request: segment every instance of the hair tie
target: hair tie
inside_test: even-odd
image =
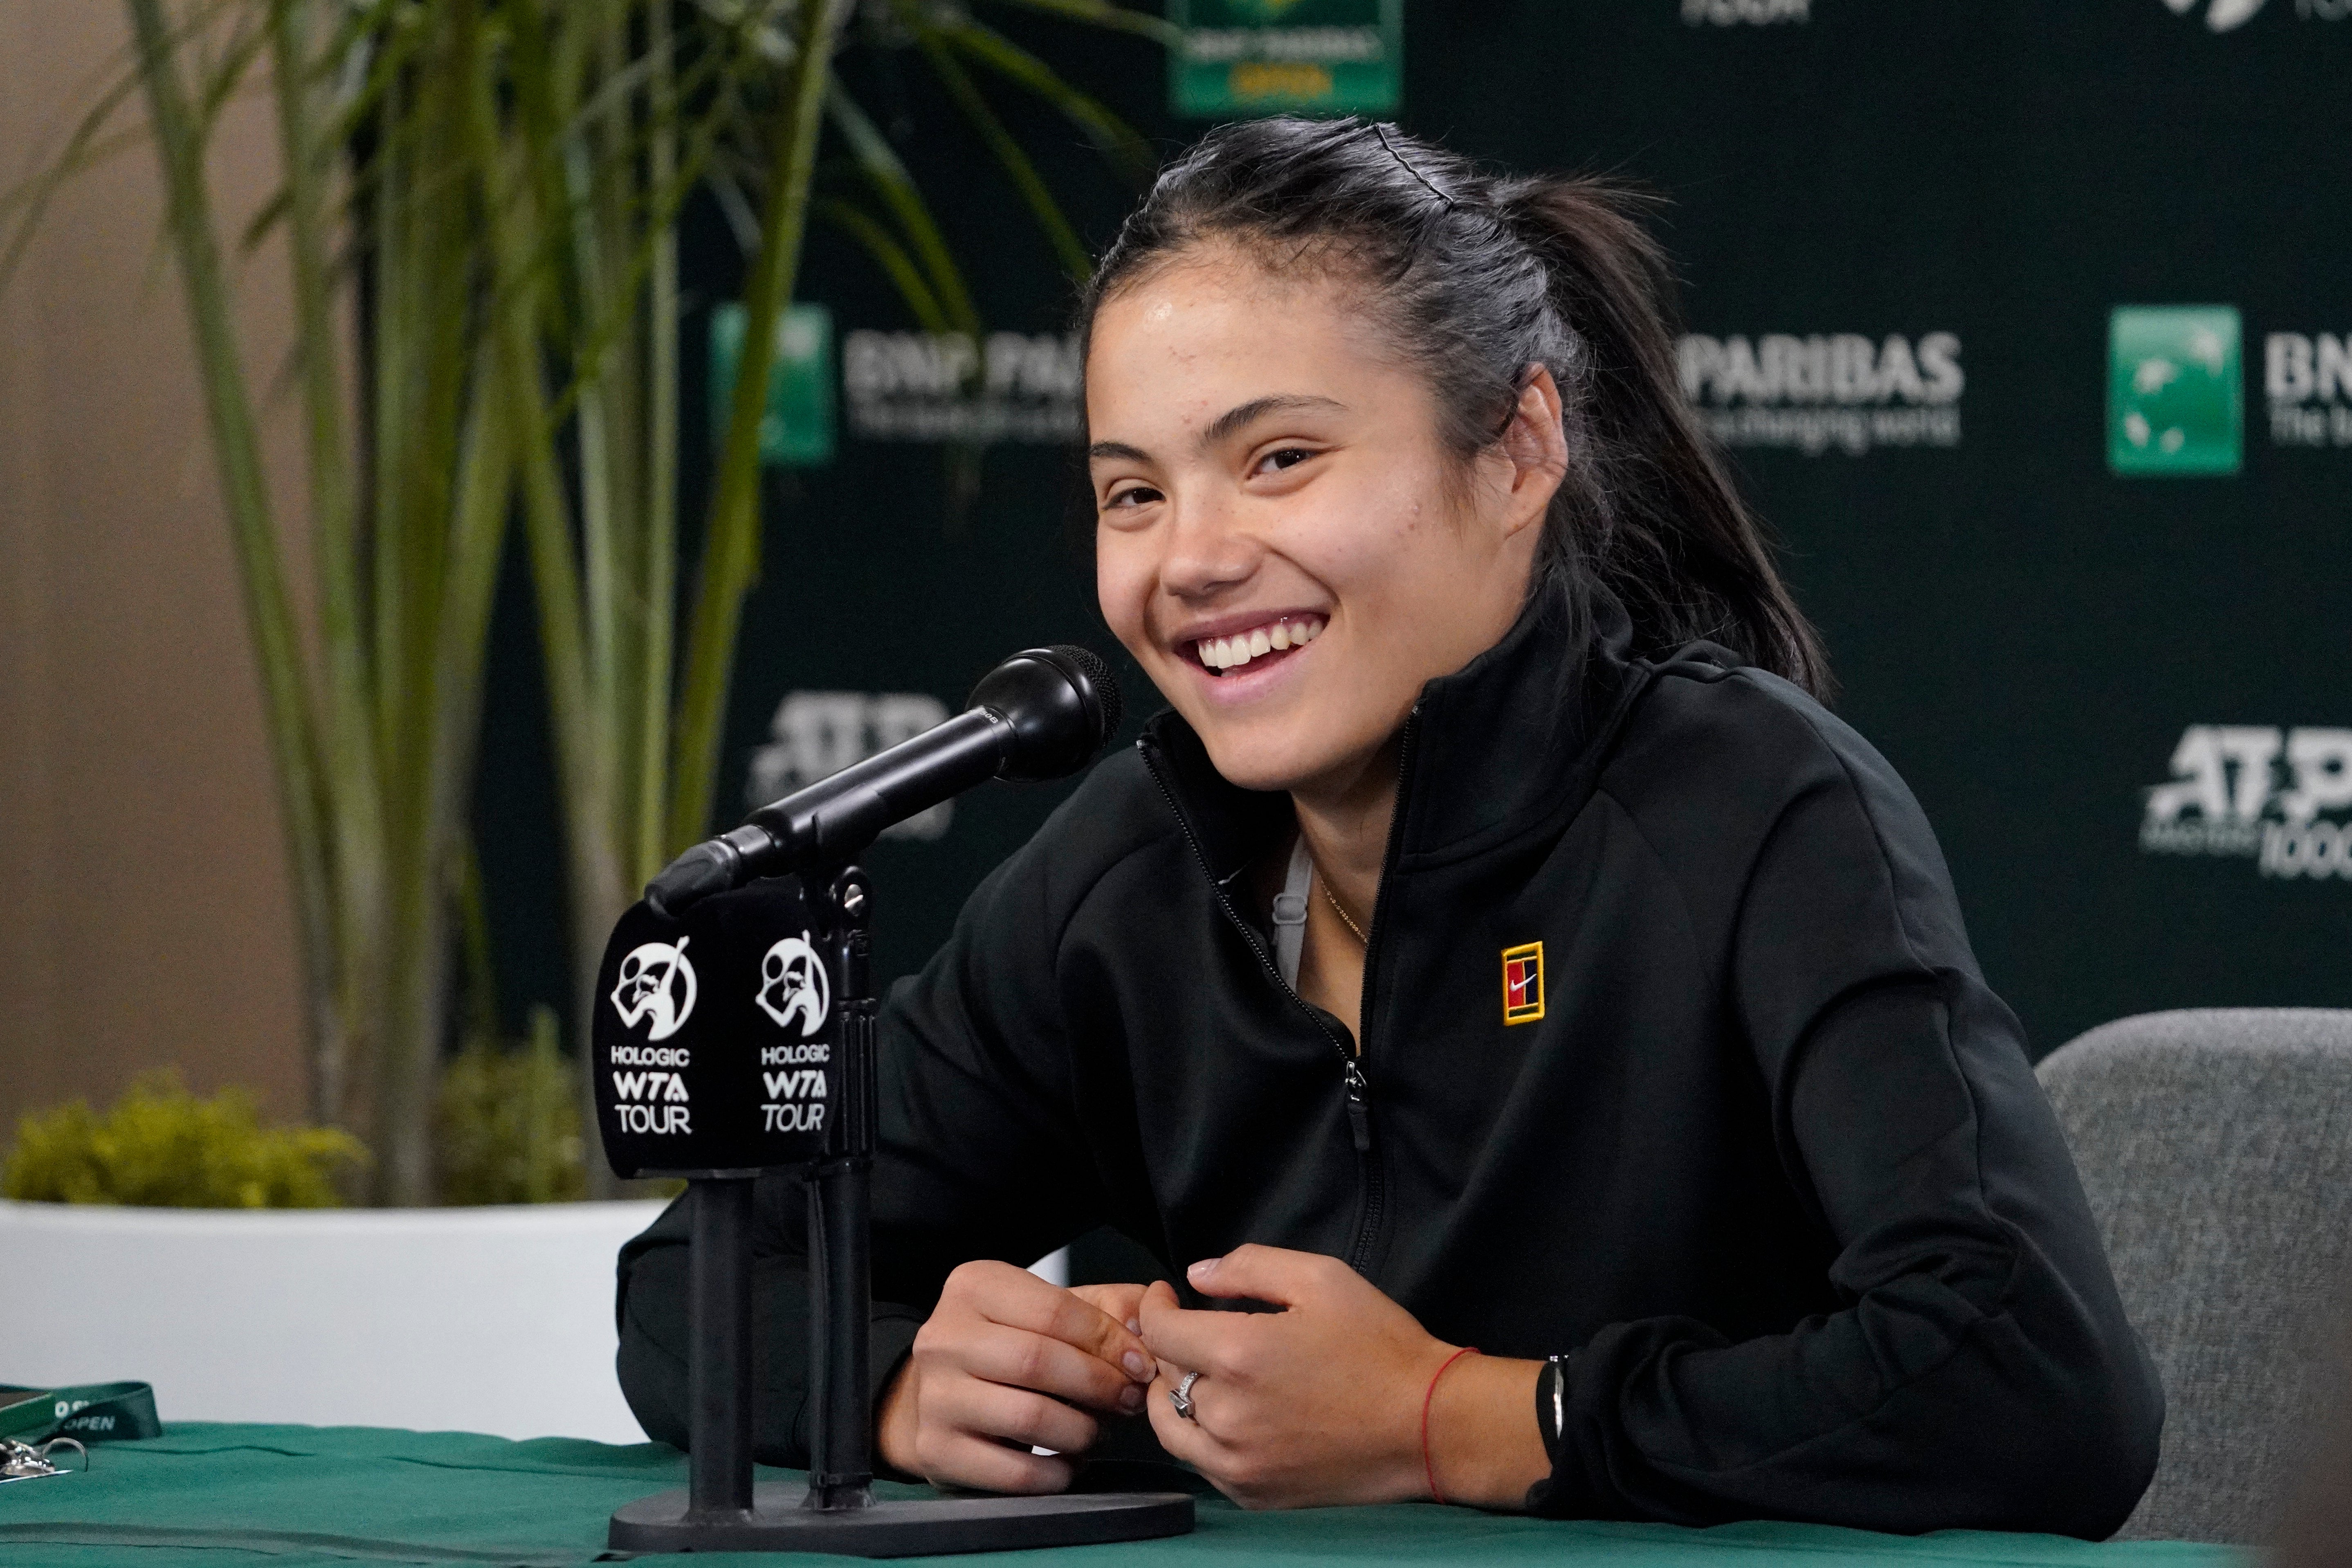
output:
[[[1450,213],[1458,205],[1455,199],[1440,190],[1391,143],[1386,134],[1385,123],[1374,122],[1371,127],[1383,147],[1396,162],[1433,196],[1441,202]]]

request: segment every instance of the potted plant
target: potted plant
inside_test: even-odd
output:
[[[1075,271],[1087,258],[982,84],[1040,96],[1128,168],[1149,163],[1137,139],[1102,106],[965,9],[915,0],[129,0],[131,57],[47,173],[20,193],[0,285],[53,184],[110,144],[117,112],[142,101],[167,194],[166,233],[185,294],[261,682],[293,879],[305,990],[310,1119],[364,1137],[375,1157],[344,1177],[373,1203],[419,1205],[436,1197],[435,1107],[446,1049],[492,591],[509,520],[520,527],[532,568],[562,810],[578,1037],[603,938],[637,885],[707,826],[741,603],[759,560],[758,430],[775,334],[747,331],[707,516],[690,531],[678,520],[677,215],[698,183],[716,180],[747,214],[748,320],[772,324],[791,300],[810,217],[836,224],[866,249],[925,325],[978,333],[970,293],[915,182],[835,71],[843,50],[887,47],[919,53]],[[291,262],[300,347],[290,370],[308,438],[304,521],[315,618],[297,615],[280,509],[261,477],[253,383],[224,281],[232,247],[281,233]],[[225,235],[205,181],[206,145],[219,105],[258,87],[275,104],[285,183],[251,233]],[[1102,0],[1003,0],[1080,24],[1170,37],[1165,22]],[[845,179],[819,182],[823,145],[836,147]],[[587,1191],[609,1194],[610,1175],[589,1160]]]

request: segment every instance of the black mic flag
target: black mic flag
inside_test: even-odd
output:
[[[1084,647],[1061,645],[1024,650],[1000,663],[977,683],[963,714],[754,812],[742,826],[688,849],[654,879],[646,890],[646,901],[656,914],[674,918],[709,894],[734,889],[757,878],[846,862],[887,828],[992,777],[1036,782],[1063,776],[1084,765],[1117,731],[1121,713],[1121,699],[1106,662]]]

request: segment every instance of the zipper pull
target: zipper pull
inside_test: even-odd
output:
[[[1350,1058],[1345,1065],[1345,1082],[1348,1112],[1354,1147],[1359,1153],[1369,1152],[1370,1145],[1369,1109],[1365,1097],[1369,1085],[1358,1063]]]

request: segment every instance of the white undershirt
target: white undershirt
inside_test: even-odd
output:
[[[1274,938],[1277,965],[1284,982],[1294,989],[1297,987],[1311,884],[1312,864],[1302,833],[1294,844],[1282,892],[1273,900]]]

